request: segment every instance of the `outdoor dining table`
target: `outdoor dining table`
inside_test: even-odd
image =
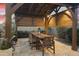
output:
[[[32,40],[36,40],[36,49],[40,48],[39,47],[39,42],[40,42],[42,49],[42,54],[44,57],[44,48],[49,46],[44,44],[48,44],[47,43],[53,45],[53,50],[55,54],[55,49],[54,36],[53,35],[49,35],[37,32],[32,32],[30,33],[32,37]],[[51,44],[51,43],[50,41],[49,43],[50,39],[52,39],[53,44]],[[48,41],[46,41],[46,40],[48,37]]]

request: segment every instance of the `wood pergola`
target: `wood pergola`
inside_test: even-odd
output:
[[[11,16],[14,12],[16,16],[25,16],[38,17],[44,17],[45,19],[45,30],[47,34],[48,32],[48,26],[49,22],[52,17],[48,18],[50,17],[47,17],[50,13],[54,11],[55,13],[55,19],[58,20],[58,12],[62,6],[64,6],[71,12],[72,16],[72,23],[73,21],[72,26],[73,24],[72,29],[72,48],[73,50],[77,50],[77,8],[78,4],[65,4],[51,3],[15,3],[11,4],[6,4],[6,25],[5,29],[6,33],[5,36],[8,40],[10,40],[12,36],[11,31]]]

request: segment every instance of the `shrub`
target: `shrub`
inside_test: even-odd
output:
[[[20,38],[27,38],[29,34],[29,32],[25,31],[17,31],[17,37]]]
[[[1,45],[0,49],[3,50],[11,48],[11,44],[4,40],[2,44]]]
[[[57,29],[58,37],[61,38],[65,39],[65,36],[66,28],[64,28],[58,27]]]
[[[67,33],[67,39],[70,44],[72,41],[72,28],[69,28],[66,33]],[[77,29],[77,43],[79,46],[79,29]]]

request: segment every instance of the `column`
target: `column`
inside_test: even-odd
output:
[[[6,7],[6,15],[5,28],[5,38],[9,39],[7,40],[11,39],[11,9],[9,4],[7,2]]]

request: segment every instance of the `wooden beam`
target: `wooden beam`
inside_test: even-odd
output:
[[[72,19],[72,16],[71,16],[66,13],[62,13],[65,15],[69,18]]]
[[[69,8],[67,9],[71,12],[72,16],[72,50],[78,51],[77,50],[77,9],[75,8],[73,8],[73,10]]]
[[[45,33],[48,34],[48,29],[49,25],[48,18],[47,16],[43,19],[45,19]]]
[[[53,5],[48,5],[48,4],[43,8],[42,12],[43,16],[44,14],[48,14],[50,9],[52,6]]]
[[[5,28],[5,39],[6,37],[9,41],[11,38],[11,8],[10,7],[11,5],[7,3],[6,6],[6,15]]]
[[[11,9],[12,13],[13,13],[25,3],[18,3],[13,7]]]
[[[58,26],[58,17],[59,19],[58,11],[54,12],[56,13],[55,18],[56,22],[56,26]]]
[[[54,9],[55,14],[56,24],[58,27],[58,20],[59,16],[58,11],[60,10],[61,6],[58,6],[58,7]]]
[[[30,5],[28,13],[32,13],[31,12],[33,6],[33,3],[31,4]]]
[[[24,18],[20,16],[21,17],[17,16],[16,17],[16,22],[18,22]]]
[[[38,14],[43,14],[44,11],[47,6],[47,4],[45,4],[40,8],[42,9],[38,12],[41,12]]]
[[[57,12],[60,10],[61,6],[59,6],[55,8],[54,11]]]
[[[72,15],[73,19],[72,27],[73,25],[72,30],[72,48],[73,50],[77,50],[77,20],[76,16],[77,18],[76,11],[78,10],[75,10],[73,16]]]
[[[20,13],[16,14],[17,16],[26,17],[28,16],[29,17],[44,17],[44,15],[32,14],[34,13],[30,14],[27,14]]]
[[[39,5],[36,9],[35,14],[39,12],[44,4],[40,3],[42,4],[39,3]]]

